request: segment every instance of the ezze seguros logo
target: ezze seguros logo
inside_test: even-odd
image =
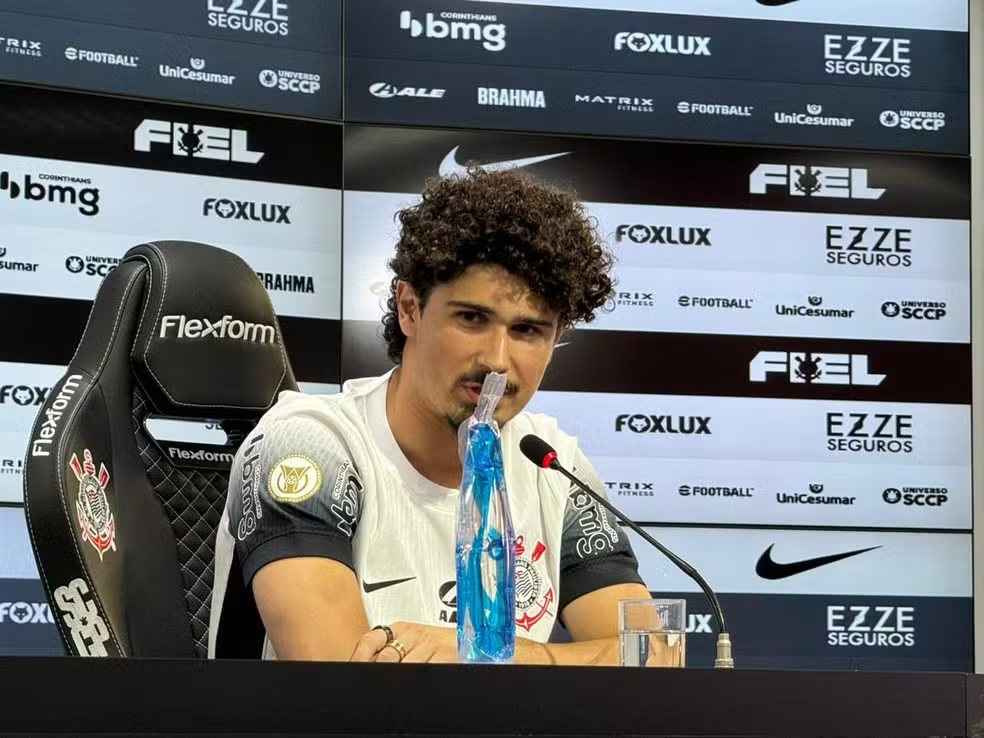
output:
[[[912,264],[912,229],[902,228],[845,225],[827,225],[825,233],[826,253],[827,264],[875,266],[897,268],[909,268]]]
[[[861,413],[827,412],[826,419],[827,450],[831,451],[857,453],[911,453],[913,449],[913,415],[894,413]]]
[[[288,0],[207,0],[207,20],[210,27],[224,28],[232,30],[271,35],[287,36],[289,32]]]
[[[134,134],[134,151],[150,152],[155,144],[169,144],[173,155],[221,161],[256,164],[265,156],[264,152],[250,151],[247,139],[249,134],[245,130],[152,119],[145,119],[136,128]]]

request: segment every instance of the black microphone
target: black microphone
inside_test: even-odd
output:
[[[520,440],[520,449],[524,456],[540,468],[557,470],[650,544],[662,553],[701,588],[711,605],[718,626],[717,655],[714,664],[715,668],[734,668],[730,636],[727,630],[725,616],[715,593],[696,569],[658,542],[640,527],[625,516],[600,495],[591,489],[560,464],[555,450],[543,439],[533,434],[527,434]]]

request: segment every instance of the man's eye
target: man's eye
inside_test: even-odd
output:
[[[473,311],[464,311],[458,314],[464,322],[471,323],[477,323],[481,321],[484,317],[481,313]]]
[[[520,324],[515,326],[514,327],[514,331],[526,336],[535,336],[540,335],[542,331],[539,327],[527,324]]]

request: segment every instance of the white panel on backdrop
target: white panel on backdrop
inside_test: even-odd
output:
[[[968,466],[970,462],[970,407],[965,405],[742,398],[727,397],[553,392],[537,392],[527,409],[556,417],[564,430],[578,437],[586,454],[616,457],[756,460],[761,463],[787,461],[867,464],[880,467],[894,465],[899,471],[907,465]]]
[[[867,527],[971,529],[971,465],[955,466],[909,465],[882,465],[844,461],[837,463],[719,459],[666,458],[643,456],[633,458],[593,455],[589,457],[604,484],[611,501],[633,520],[655,523]]]
[[[23,508],[0,508],[0,579],[6,578],[23,579],[38,579],[38,573],[27,529],[25,514]]]
[[[11,362],[0,362],[0,431],[16,431],[28,433],[49,391],[65,373],[65,367],[54,365]]]
[[[967,293],[969,234],[968,222],[938,219],[902,218],[587,203],[588,212],[598,220],[598,230],[616,257],[620,291],[647,293],[657,287],[670,302],[663,310],[618,312],[589,327],[780,335],[904,338],[968,341]],[[343,314],[347,320],[377,320],[381,315],[391,276],[385,264],[392,258],[400,230],[393,214],[419,200],[419,195],[361,192],[344,193],[345,243]],[[856,312],[849,321],[775,316],[775,303],[798,299],[806,304],[809,297],[843,297]],[[755,321],[743,311],[681,309],[675,302],[691,286],[695,296],[732,296],[755,299]],[[881,315],[883,303],[904,301],[947,302],[945,321],[922,321]],[[772,289],[774,302],[759,295]],[[667,291],[667,283],[681,288]],[[859,300],[866,306],[853,308]]]
[[[129,235],[110,232],[55,229],[6,225],[2,230],[8,259],[18,260],[29,259],[38,266],[31,272],[0,269],[0,292],[90,300],[95,297],[102,280],[130,247],[159,238],[151,233]],[[233,243],[216,240],[204,240],[192,223],[177,224],[170,229],[168,238],[200,241],[236,253],[260,274],[278,315],[334,319],[339,318],[341,262],[339,232],[340,224],[336,224],[335,236],[323,239],[319,247],[314,244],[293,248],[274,239],[266,244],[256,237]]]
[[[971,595],[971,534],[959,534],[748,529],[678,529],[651,527],[645,530],[665,546],[699,570],[715,591],[757,594],[824,594],[886,596],[892,595],[966,597]],[[677,569],[660,553],[631,531],[627,531],[640,565],[640,574],[652,591],[682,592],[698,591],[697,586]],[[816,558],[852,553],[838,561],[776,579],[766,579],[755,572],[760,559],[767,556],[767,573],[773,575],[791,572],[783,566]]]
[[[155,239],[187,239],[205,242],[230,241],[271,248],[329,249],[339,236],[341,197],[337,190],[255,181],[14,156],[2,156],[2,166],[10,180],[18,184],[18,197],[0,195],[0,216],[5,224],[76,229],[138,235],[152,234]],[[91,183],[74,187],[75,194],[38,195],[40,200],[25,199],[27,176],[40,187],[43,175],[68,176]],[[283,222],[284,208],[289,222]]]
[[[751,0],[470,0],[474,2],[489,2],[554,7],[573,7],[597,9],[761,19],[869,26],[962,31],[968,31],[968,0],[842,0],[789,0],[785,5],[773,6],[763,2],[755,3]]]
[[[617,285],[613,311],[599,313],[595,322],[584,325],[587,329],[656,332],[669,332],[953,342],[969,342],[969,295],[966,282],[880,279],[857,277],[812,277],[762,273],[628,268],[622,265],[616,269]]]

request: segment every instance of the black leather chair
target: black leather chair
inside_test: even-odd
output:
[[[207,649],[216,531],[224,505],[231,461],[239,443],[284,389],[297,389],[268,293],[253,270],[237,255],[205,244],[171,241],[142,244],[131,249],[101,285],[80,343],[64,377],[51,389],[32,430],[24,475],[26,517],[40,575],[67,653],[80,656],[205,658]],[[221,446],[154,440],[145,424],[152,417],[206,420],[221,424],[230,440]]]

